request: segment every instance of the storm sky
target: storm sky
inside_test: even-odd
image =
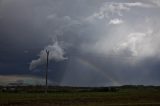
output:
[[[126,85],[130,84],[135,85],[160,85],[160,9],[160,0],[0,0],[0,84],[16,81],[22,81],[34,84],[42,84],[45,74],[46,53],[45,52],[46,49],[50,51],[49,60],[49,83],[55,85],[82,86],[109,86]]]

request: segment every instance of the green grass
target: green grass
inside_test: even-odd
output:
[[[0,106],[119,106],[117,105],[124,106],[160,106],[160,90],[154,90],[150,89],[144,90],[140,90],[134,89],[136,90],[121,90],[117,92],[58,92],[45,94],[43,93],[0,93]]]

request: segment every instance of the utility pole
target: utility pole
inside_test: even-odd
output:
[[[47,93],[48,89],[48,60],[49,54],[49,50],[46,50],[47,55],[46,68],[46,82],[45,89],[45,93]]]

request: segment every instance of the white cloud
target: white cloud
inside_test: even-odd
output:
[[[143,32],[137,32],[131,33],[127,36],[125,40],[118,44],[116,48],[115,49],[116,54],[124,55],[129,56],[136,56],[141,57],[150,56],[154,55],[155,50],[154,49],[152,46],[153,46],[151,42],[151,34],[152,34],[151,30],[147,30],[149,31],[145,33]]]
[[[137,2],[133,3],[123,3],[123,5],[130,7],[140,7],[147,8],[154,7],[152,5],[143,3],[141,2]]]
[[[63,47],[62,47],[57,43],[59,42],[56,42],[52,45],[48,45],[45,49],[41,51],[38,59],[34,60],[32,60],[32,62],[30,64],[30,70],[34,69],[38,66],[46,63],[46,59],[47,55],[46,50],[50,51],[49,52],[49,60],[61,61],[66,59],[68,58],[64,57],[65,53],[63,49]]]
[[[138,44],[142,42],[142,41],[146,35],[145,33],[141,33],[138,32],[134,33],[130,33],[127,38],[127,40],[118,45],[119,46],[115,49],[120,52],[127,51],[128,51],[132,54],[129,55],[133,56],[137,56],[138,55],[137,46],[141,46],[139,45]]]
[[[135,2],[129,3],[131,2],[123,3],[111,2],[108,2],[104,3],[104,5],[102,7],[101,6],[98,12],[96,12],[90,16],[86,18],[86,20],[91,22],[97,19],[102,19],[109,18],[111,15],[116,14],[120,16],[124,16],[123,15],[122,13],[126,11],[128,11],[132,8],[134,7],[149,8],[154,7],[151,5],[139,2]]]
[[[110,20],[109,24],[122,24],[123,22],[123,20],[116,18],[111,20]]]

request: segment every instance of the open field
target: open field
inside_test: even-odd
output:
[[[35,93],[19,92],[16,93],[12,92],[13,93],[5,92],[1,92],[0,95],[0,106],[160,106],[160,89],[145,88],[139,89],[134,88],[132,89],[124,89],[124,88],[115,92],[107,91],[109,92],[87,91],[78,92],[80,91],[66,92],[54,92],[46,94],[42,93],[44,92],[39,93]]]

